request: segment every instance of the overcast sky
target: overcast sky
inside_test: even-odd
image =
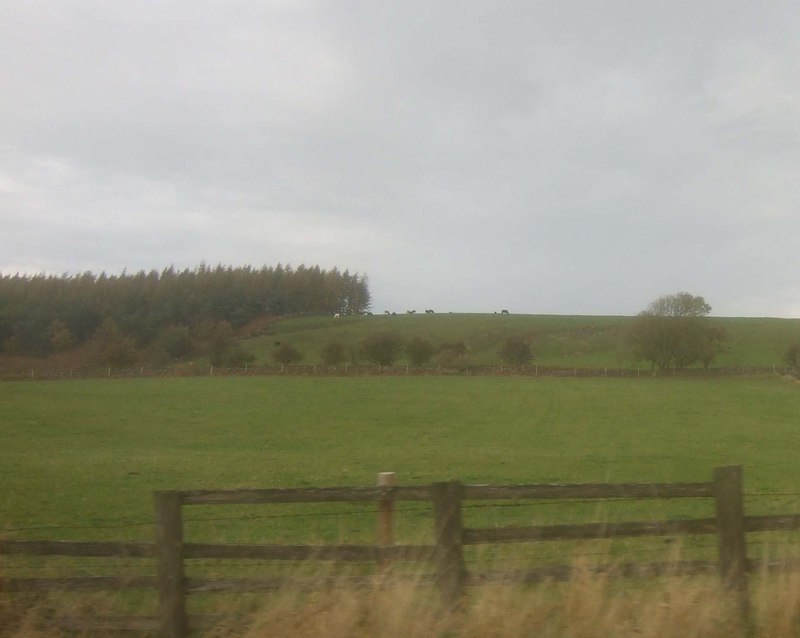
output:
[[[314,264],[367,274],[375,311],[435,308],[446,311],[633,315],[659,295],[685,290],[705,296],[715,315],[800,316],[800,12],[795,2],[711,1],[403,1],[3,0],[0,4],[0,273],[133,272],[168,266]]]

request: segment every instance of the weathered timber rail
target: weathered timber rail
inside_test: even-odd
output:
[[[94,625],[158,632],[165,637],[180,637],[214,619],[187,615],[186,596],[200,592],[267,592],[288,588],[307,591],[327,587],[367,587],[386,574],[386,567],[393,562],[432,564],[432,572],[412,575],[415,582],[431,582],[439,589],[446,605],[456,605],[468,587],[488,583],[530,583],[571,578],[576,569],[569,565],[551,565],[522,570],[480,572],[468,570],[463,551],[469,545],[674,535],[717,535],[718,560],[702,560],[596,565],[579,568],[612,577],[686,575],[718,572],[725,587],[737,598],[743,618],[748,616],[747,580],[749,571],[800,570],[800,561],[758,561],[747,558],[746,533],[800,529],[800,514],[747,516],[744,512],[741,466],[716,467],[711,481],[690,483],[532,485],[465,485],[457,480],[423,486],[397,486],[391,473],[381,473],[377,487],[349,487],[167,491],[154,494],[156,533],[155,543],[117,542],[0,540],[0,554],[15,555],[140,558],[158,561],[157,576],[89,576],[54,578],[7,578],[0,581],[0,591],[13,592],[59,589],[158,589],[159,618],[94,619]],[[376,503],[378,514],[378,535],[375,544],[334,545],[222,544],[184,542],[183,531],[183,508],[198,505],[239,504],[341,503]],[[714,499],[715,517],[707,518],[474,528],[464,525],[463,508],[466,501],[494,501],[638,499],[685,499],[690,498]],[[374,575],[321,577],[199,578],[185,576],[185,561],[204,558],[284,561],[320,561],[374,563],[379,567]],[[434,521],[432,545],[397,545],[393,538],[393,503],[401,501],[431,502]],[[403,579],[399,571],[390,578]]]

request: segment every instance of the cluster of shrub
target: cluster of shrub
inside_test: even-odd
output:
[[[724,328],[709,325],[707,317],[712,307],[700,296],[694,296],[686,291],[658,298],[635,317],[628,330],[628,339],[635,359],[651,363],[653,369],[682,368],[701,362],[706,369],[714,361],[726,343],[727,337]]]
[[[419,368],[432,363],[448,366],[464,365],[467,347],[463,340],[441,343],[437,345],[427,339],[416,336],[406,341],[400,336],[391,332],[380,332],[368,336],[356,347],[347,348],[342,342],[334,341],[324,346],[319,354],[324,364],[334,366],[347,362],[357,362],[363,360],[374,364],[386,366],[392,365],[404,354],[409,364]],[[511,336],[502,343],[499,353],[502,359],[510,365],[524,365],[533,358],[530,342],[525,336]],[[278,343],[273,353],[276,362],[284,364],[299,363],[303,358],[303,354],[293,345],[286,343]]]
[[[797,369],[800,362],[800,343],[794,343],[787,348],[784,355],[784,363],[793,369]]]
[[[255,358],[253,354],[244,350],[240,345],[236,331],[229,321],[204,320],[191,328],[184,326],[171,326],[159,332],[157,337],[144,349],[137,348],[135,341],[121,332],[113,320],[108,319],[103,322],[83,355],[83,364],[99,364],[116,368],[124,368],[143,362],[157,366],[181,360],[186,360],[196,357],[207,357],[212,366],[238,367],[253,362]]]
[[[164,270],[115,275],[85,273],[76,275],[0,276],[0,353],[41,357],[82,346],[91,362],[117,366],[130,364],[139,358],[153,363],[164,357],[180,358],[203,353],[222,363],[230,363],[245,356],[234,344],[234,332],[258,317],[303,314],[363,314],[370,306],[370,294],[365,275],[303,266],[295,268],[279,265],[275,267],[201,266],[180,271],[171,267]]]
[[[686,291],[659,297],[634,318],[627,332],[628,341],[636,360],[649,362],[654,369],[682,368],[698,364],[707,369],[727,345],[728,337],[724,328],[710,323],[708,319],[711,307],[702,296],[694,296]],[[783,358],[786,365],[796,369],[800,358],[800,344],[792,344],[786,350]]]

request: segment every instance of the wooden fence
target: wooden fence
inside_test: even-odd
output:
[[[590,570],[617,576],[673,574],[719,573],[725,586],[737,597],[744,618],[748,613],[748,572],[758,569],[794,569],[800,566],[789,561],[764,564],[747,558],[746,533],[800,528],[800,515],[746,516],[744,511],[741,466],[716,467],[711,481],[692,483],[533,485],[466,485],[456,480],[423,486],[397,486],[391,473],[382,473],[377,487],[349,487],[165,491],[155,493],[155,543],[0,540],[0,554],[95,556],[157,559],[158,567],[156,577],[9,578],[0,587],[7,592],[55,589],[105,589],[156,588],[159,593],[159,617],[153,618],[97,619],[97,625],[154,631],[171,638],[186,636],[189,630],[202,627],[207,618],[186,615],[186,596],[198,592],[247,592],[274,591],[283,587],[318,588],[325,585],[324,579],[300,580],[287,577],[218,579],[186,578],[184,561],[197,558],[375,562],[380,567],[395,561],[428,563],[434,566],[429,578],[440,589],[445,605],[457,605],[467,586],[486,582],[527,583],[570,578],[573,568],[564,564],[510,572],[479,573],[467,571],[463,548],[468,545],[651,536],[710,534],[718,537],[718,558],[714,561],[694,561],[600,565]],[[194,505],[305,503],[343,503],[376,503],[378,511],[378,536],[376,544],[356,545],[212,544],[184,542],[183,509]],[[635,499],[714,498],[716,516],[708,518],[479,528],[465,527],[462,512],[464,501]],[[399,501],[424,501],[432,503],[434,519],[433,545],[397,545],[392,538],[393,504]],[[374,581],[370,575],[335,581],[337,585],[362,586]]]
[[[196,366],[183,363],[165,367],[140,366],[131,368],[85,367],[68,369],[48,368],[0,368],[0,380],[16,381],[23,380],[52,380],[110,378],[119,379],[143,378],[256,376],[333,377],[350,376],[445,376],[562,377],[611,377],[618,378],[685,377],[692,378],[771,375],[780,374],[797,376],[798,371],[786,365],[752,366],[671,368],[666,370],[655,371],[648,367],[640,368],[553,366],[532,364],[520,366],[498,365],[468,365],[450,366],[446,365],[412,366],[405,364],[386,365],[368,364],[343,364],[336,366],[320,364],[292,364],[248,365],[237,367]]]

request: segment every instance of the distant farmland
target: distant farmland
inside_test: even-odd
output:
[[[498,352],[504,340],[511,336],[523,336],[530,340],[534,356],[533,363],[544,366],[573,366],[591,368],[618,368],[637,367],[624,338],[631,317],[479,314],[441,314],[381,315],[361,317],[304,317],[280,320],[268,325],[266,334],[243,340],[244,347],[255,354],[257,362],[268,363],[276,343],[290,343],[304,355],[303,362],[309,364],[321,363],[320,352],[325,345],[333,341],[341,342],[357,359],[360,344],[366,336],[379,332],[393,332],[406,340],[417,337],[429,340],[436,346],[462,340],[467,349],[462,361],[467,365],[499,365],[501,361]],[[710,324],[725,328],[729,339],[713,366],[781,366],[788,345],[800,342],[800,319],[740,318],[709,318]],[[397,363],[405,366],[406,360],[403,354]]]
[[[414,339],[426,341],[434,352],[426,365],[427,371],[471,371],[486,375],[505,363],[499,351],[508,339],[521,339],[529,344],[533,357],[528,367],[595,370],[649,370],[650,363],[636,360],[626,337],[632,317],[423,313],[414,315],[334,316],[303,316],[279,319],[263,317],[241,328],[234,342],[243,359],[238,363],[223,363],[221,367],[242,368],[247,364],[251,371],[276,364],[275,354],[278,347],[290,347],[300,353],[299,366],[323,366],[323,350],[335,343],[342,354],[340,366],[374,367],[363,353],[364,340],[378,334],[390,334],[400,339],[401,345],[393,366],[404,369],[411,363],[404,346]],[[119,376],[130,376],[137,373],[158,375],[168,368],[186,375],[208,374],[211,363],[207,354],[189,355],[179,359],[149,359],[145,350],[140,358],[121,367],[92,361],[91,346],[85,345],[44,358],[0,355],[0,378],[105,376],[117,369]],[[727,336],[711,367],[718,369],[784,369],[787,350],[792,346],[800,346],[800,319],[744,318],[712,318],[707,319],[711,327],[724,329]]]

